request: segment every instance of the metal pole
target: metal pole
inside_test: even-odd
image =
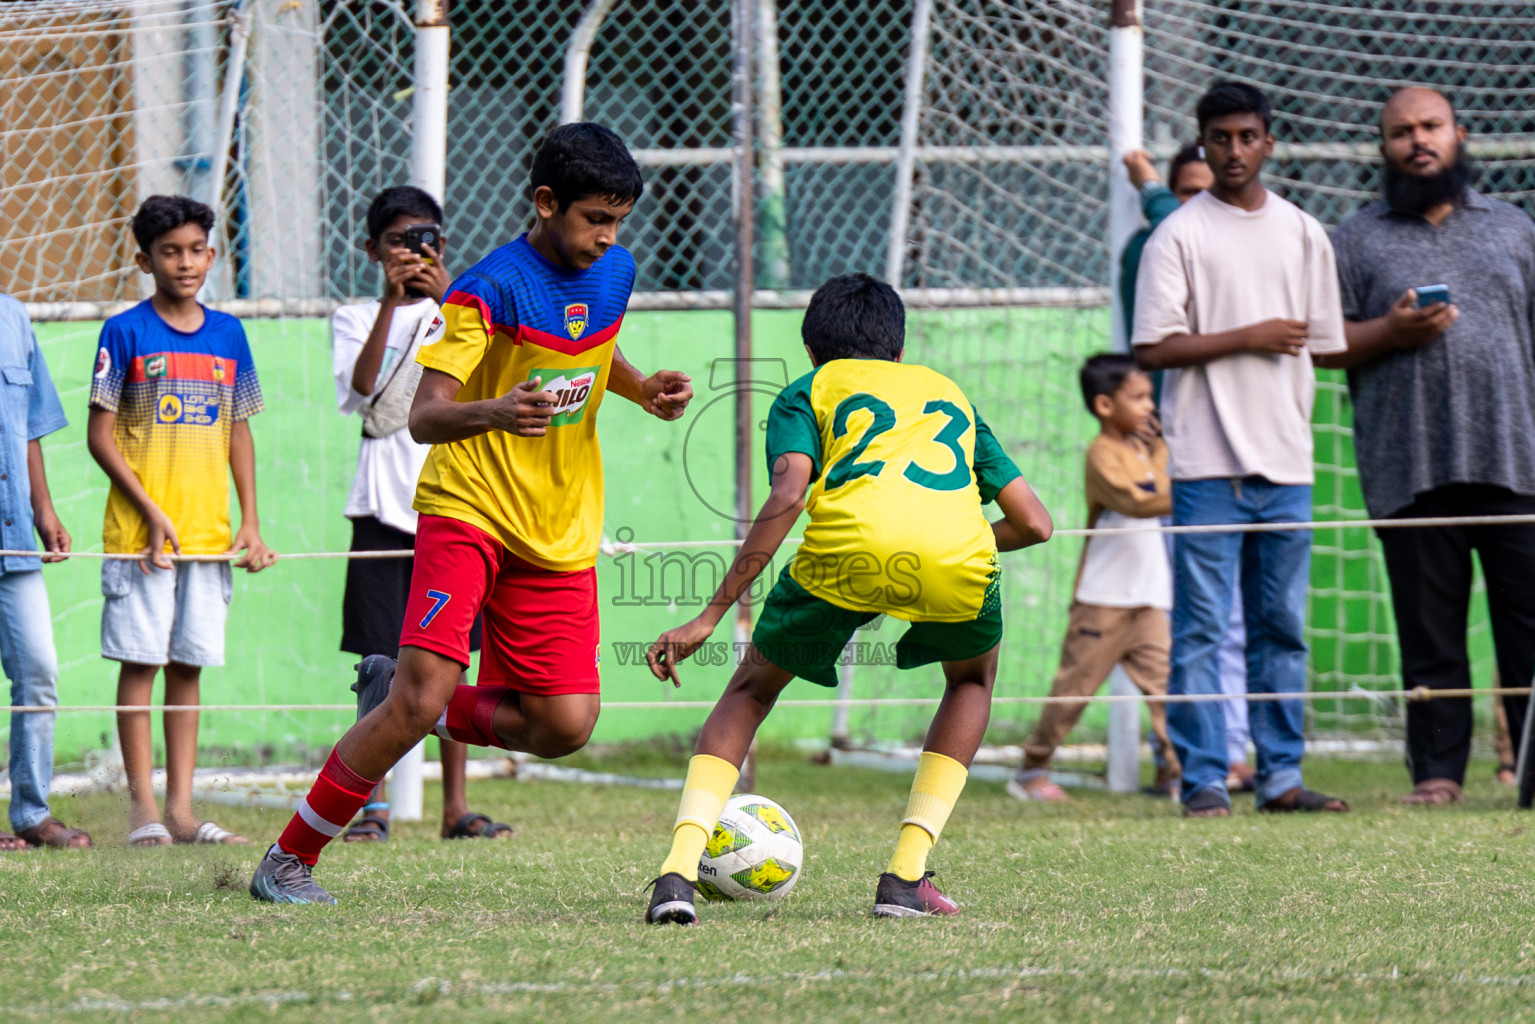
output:
[[[413,109],[412,183],[442,201],[445,195],[450,33],[448,22],[448,0],[419,0],[416,15]],[[390,794],[392,820],[417,821],[423,817],[424,763],[424,741],[411,749],[393,768]]]
[[[591,0],[573,31],[564,56],[560,124],[583,121],[585,77],[590,51],[602,23],[617,0]]]
[[[758,215],[760,222],[759,248],[762,257],[758,287],[769,289],[789,288],[790,268],[786,220],[786,187],[783,149],[777,15],[777,0],[757,0],[759,126],[761,152]]]
[[[1123,158],[1128,152],[1143,148],[1144,46],[1140,0],[1113,0],[1109,36],[1109,226],[1107,243],[1109,256],[1113,346],[1117,351],[1128,351],[1126,319],[1119,300],[1119,255],[1130,238],[1140,228],[1142,217],[1139,196],[1123,166]]]
[[[932,22],[932,0],[916,0],[912,17],[911,44],[906,75],[900,146],[898,156],[887,255],[886,281],[895,287],[902,287],[911,206],[920,115]]]
[[[1140,0],[1113,0],[1109,34],[1109,227],[1110,305],[1112,312],[1113,348],[1128,352],[1126,321],[1119,299],[1119,253],[1141,223],[1140,200],[1121,163],[1126,153],[1143,147],[1143,36]],[[1140,710],[1136,704],[1125,702],[1110,704],[1106,772],[1108,789],[1117,793],[1135,792],[1139,788]],[[1117,696],[1134,695],[1137,691],[1122,667],[1116,666],[1110,676],[1110,693]]]
[[[212,206],[216,217],[221,219],[223,211],[229,153],[231,147],[249,39],[250,15],[247,9],[248,0],[241,0],[230,13],[230,43],[222,89],[217,132],[211,155]]]
[[[752,61],[753,46],[752,15],[755,0],[732,0],[733,86],[734,199],[736,274],[734,295],[735,357],[739,373],[744,371],[752,354],[752,299],[755,285],[754,232]],[[735,395],[736,538],[743,541],[752,516],[752,486],[753,394],[742,382]],[[751,613],[748,595],[743,594],[737,606],[734,628],[735,650],[744,651],[751,632]],[[755,784],[755,742],[742,769],[739,787],[749,792]]]

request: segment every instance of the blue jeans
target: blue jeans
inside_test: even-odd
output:
[[[0,573],[0,665],[9,681],[12,705],[56,705],[58,668],[48,596],[41,570]],[[12,789],[9,817],[13,831],[34,827],[50,815],[48,796],[53,771],[55,715],[51,713],[12,713],[10,722],[9,771]]]
[[[1169,694],[1220,694],[1219,648],[1227,631],[1236,580],[1239,574],[1247,637],[1247,685],[1250,693],[1297,693],[1305,690],[1307,649],[1304,628],[1311,545],[1310,531],[1178,535],[1175,539],[1172,667]],[[1310,485],[1278,485],[1260,477],[1245,477],[1173,482],[1174,525],[1231,524],[1308,521],[1311,516]],[[1183,794],[1185,801],[1204,789],[1229,797],[1225,784],[1229,769],[1224,712],[1219,702],[1169,704],[1168,731],[1183,765]],[[1304,750],[1302,701],[1268,701],[1249,704],[1249,723],[1255,749],[1259,806],[1302,784],[1301,762]]]

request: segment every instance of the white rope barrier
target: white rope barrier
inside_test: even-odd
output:
[[[1068,696],[1012,696],[992,697],[992,705],[1048,704],[1197,703],[1243,700],[1251,702],[1392,699],[1416,702],[1438,699],[1503,696],[1529,696],[1531,687],[1493,687],[1482,689],[1429,689],[1420,687],[1410,691],[1306,691],[1294,693],[1193,694],[1150,696],[1144,694]],[[73,705],[45,706],[12,705],[0,710],[6,713],[94,712],[99,713],[172,711],[209,712],[355,712],[356,704],[209,704],[201,705]],[[862,708],[937,705],[941,696],[908,698],[794,699],[777,701],[774,707],[833,709],[839,707]],[[678,700],[674,701],[626,701],[602,702],[603,710],[709,710],[716,706],[716,700]]]
[[[1172,535],[1309,531],[1352,528],[1374,529],[1461,526],[1535,525],[1535,514],[1455,517],[1434,517],[1227,524],[1171,525],[1159,524],[1124,528],[1064,528],[1053,531],[1054,538],[1109,536],[1154,532]],[[598,548],[601,554],[610,556],[646,551],[736,547],[742,542],[733,538],[688,541],[621,542],[604,539]],[[341,559],[387,559],[413,557],[413,550],[278,553],[277,560],[284,561]],[[26,549],[0,550],[0,557],[45,557],[57,562],[73,559],[140,561],[147,557],[142,553],[76,552],[54,554]],[[175,562],[232,562],[245,556],[241,551],[211,554],[167,554],[166,559]],[[802,543],[802,537],[786,538],[784,543],[792,545]]]

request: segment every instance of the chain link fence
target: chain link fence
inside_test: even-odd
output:
[[[960,299],[990,311],[913,316],[911,349],[968,389],[1063,521],[1080,505],[1079,461],[1086,423],[1070,384],[1079,359],[1108,345],[1107,3],[1078,0],[754,0],[758,284],[788,306],[829,276],[859,269],[882,275],[895,254],[915,305]],[[410,180],[415,4],[406,0],[28,0],[0,5],[0,288],[29,302],[40,317],[98,317],[107,305],[142,295],[126,223],[145,195],[182,191],[220,206],[222,256],[209,298],[283,300],[272,309],[318,315],[340,298],[372,294],[378,283],[359,247],[367,203],[379,189]],[[734,275],[730,4],[719,0],[588,0],[560,3],[453,0],[446,203],[450,266],[461,267],[524,229],[532,218],[525,177],[536,141],[568,112],[614,126],[645,166],[648,190],[623,234],[639,265],[638,289],[676,305],[727,306]],[[1404,84],[1439,86],[1457,103],[1489,193],[1528,206],[1535,183],[1535,0],[1264,0],[1145,0],[1147,145],[1162,159],[1193,138],[1193,102],[1217,78],[1255,83],[1273,98],[1279,144],[1269,184],[1331,226],[1366,202],[1376,189],[1378,105]],[[1311,620],[1317,686],[1396,686],[1393,631],[1374,539],[1355,531],[1318,539]],[[1010,568],[1015,678],[1053,657],[1069,596],[1073,547]],[[1324,378],[1317,411],[1318,518],[1363,516],[1352,461],[1347,394],[1337,376]],[[1319,706],[1312,722],[1326,729],[1379,719],[1373,702]],[[907,119],[914,20],[926,3],[932,17]],[[897,679],[872,670],[860,695],[900,695]],[[907,230],[893,254],[889,235],[898,195],[906,195]],[[1486,628],[1477,626],[1476,649],[1485,665]],[[1023,690],[1041,692],[1049,679],[1028,677]]]

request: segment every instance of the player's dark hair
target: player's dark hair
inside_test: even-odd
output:
[[[643,191],[643,179],[638,165],[619,136],[608,128],[591,122],[578,122],[560,125],[546,136],[534,156],[530,179],[530,195],[545,185],[552,190],[559,210],[578,200],[589,197],[599,197],[619,205],[637,202]]]
[[[145,200],[132,220],[131,229],[140,250],[148,255],[157,239],[186,224],[197,224],[205,233],[210,236],[216,219],[210,207],[187,196],[173,195],[152,195]]]
[[[441,207],[428,192],[413,186],[394,186],[381,191],[372,201],[366,214],[366,227],[369,239],[376,242],[392,222],[402,216],[417,217],[429,220],[439,225],[443,224],[443,212]]]
[[[802,338],[818,365],[840,358],[897,359],[904,350],[904,305],[894,288],[868,274],[854,273],[832,279],[818,288],[810,300],[802,325]]]
[[[1200,133],[1203,133],[1209,121],[1226,115],[1247,113],[1257,115],[1262,121],[1266,132],[1271,129],[1272,121],[1272,111],[1268,100],[1260,90],[1248,84],[1228,80],[1219,82],[1203,95],[1197,103],[1195,112]]]
[[[1084,363],[1080,372],[1080,381],[1084,402],[1089,411],[1095,414],[1094,401],[1099,395],[1114,396],[1130,376],[1140,371],[1133,356],[1122,353],[1103,353],[1089,357]]]
[[[1178,177],[1183,168],[1191,164],[1201,164],[1205,162],[1201,145],[1197,142],[1181,148],[1172,158],[1169,163],[1167,173],[1167,188],[1176,191],[1178,184]]]

